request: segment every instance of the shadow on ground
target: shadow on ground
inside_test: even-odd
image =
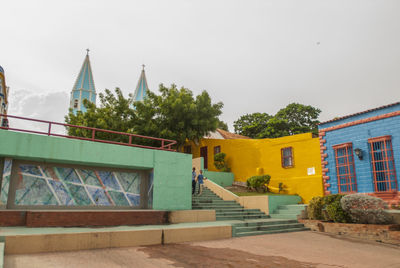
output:
[[[187,244],[171,244],[164,246],[160,245],[156,246],[149,246],[140,248],[139,250],[147,254],[150,258],[161,259],[166,259],[172,262],[174,266],[188,268],[213,267],[226,268],[224,267],[234,268],[238,267],[255,268],[312,268],[317,267],[316,264],[297,261],[278,256],[266,256],[258,255],[239,250],[228,248],[212,248],[200,246],[195,246]]]

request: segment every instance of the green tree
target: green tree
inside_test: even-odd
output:
[[[229,131],[227,123],[224,122],[224,121],[220,121],[218,122],[218,126],[217,128],[227,131]]]
[[[110,90],[105,90],[105,94],[99,94],[100,98],[100,106],[98,107],[87,101],[83,102],[88,111],[84,113],[79,112],[75,115],[70,108],[69,114],[65,118],[66,123],[71,124],[91,127],[141,135],[177,140],[178,147],[184,145],[186,140],[190,140],[197,141],[210,132],[215,131],[221,122],[218,117],[224,104],[220,103],[212,104],[210,96],[205,90],[199,95],[194,98],[193,93],[188,89],[184,88],[178,89],[173,84],[170,88],[160,85],[160,95],[157,95],[152,92],[148,91],[146,99],[142,102],[133,102],[131,96],[126,99],[118,88],[115,91],[115,96]],[[121,142],[127,142],[129,137],[108,133],[96,132],[96,138]],[[92,132],[87,130],[74,128],[68,128],[68,135],[92,138]],[[148,140],[141,138],[133,138],[132,143],[145,145],[160,146],[160,142]]]
[[[198,141],[210,132],[215,131],[218,126],[220,121],[217,117],[222,114],[221,110],[223,106],[222,102],[212,104],[211,99],[208,93],[204,91],[199,95],[194,98],[192,92],[188,89],[183,87],[179,89],[174,85],[168,88],[161,84],[159,88],[160,95],[149,92],[147,98],[142,102],[135,102],[136,112],[137,119],[135,123],[135,131],[140,134],[171,139],[176,140],[179,147],[183,146],[187,140]]]
[[[241,116],[238,120],[234,121],[234,129],[235,133],[253,138],[260,138],[259,135],[262,131],[263,132],[266,127],[268,122],[272,117],[266,113],[255,113],[251,114],[248,114]]]
[[[252,138],[274,138],[297,134],[310,132],[317,133],[318,117],[321,111],[320,109],[314,107],[296,103],[291,103],[284,108],[278,111],[278,112],[275,116],[271,116],[265,113],[255,113],[242,116],[234,122],[235,133],[251,137]]]
[[[321,110],[310,105],[306,105],[295,103],[291,103],[284,108],[278,111],[278,113],[274,116],[278,119],[287,120],[289,134],[291,135],[309,132],[317,133],[318,129],[317,124],[319,123],[318,118]]]
[[[80,110],[75,115],[70,108],[69,114],[65,117],[65,122],[68,124],[84,126],[117,131],[122,132],[133,133],[134,122],[136,118],[135,111],[130,107],[131,103],[131,100],[124,97],[120,89],[116,87],[115,91],[115,95],[108,89],[105,90],[105,94],[101,93],[99,94],[100,100],[100,106],[98,107],[94,104],[84,99],[84,105],[88,110],[83,114]],[[100,139],[122,142],[127,142],[129,137],[103,132],[96,132],[95,138]],[[72,136],[77,136],[91,138],[92,136],[92,132],[87,130],[76,128],[68,128],[68,134]]]

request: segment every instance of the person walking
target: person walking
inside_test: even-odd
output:
[[[198,193],[199,197],[202,193],[204,184],[204,180],[208,179],[207,178],[203,176],[202,171],[203,170],[198,171],[201,173],[197,176],[197,181],[199,184],[199,188]]]
[[[196,179],[197,173],[196,175],[195,167],[193,167],[192,174],[192,195],[196,194],[195,193],[196,183]]]

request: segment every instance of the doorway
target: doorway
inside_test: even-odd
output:
[[[206,146],[202,147],[200,149],[200,157],[203,157],[204,161],[204,169],[208,169],[208,147]]]

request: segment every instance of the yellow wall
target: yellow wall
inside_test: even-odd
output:
[[[296,135],[273,139],[202,139],[198,145],[191,143],[193,158],[200,157],[200,147],[208,146],[208,170],[213,171],[217,171],[213,163],[215,146],[221,146],[221,152],[225,153],[228,165],[235,176],[235,181],[245,181],[252,176],[262,174],[269,174],[271,177],[270,186],[277,187],[281,181],[287,188],[286,194],[299,194],[306,204],[313,196],[322,196],[323,192],[319,138],[313,138],[311,133]],[[294,163],[294,167],[290,168],[283,168],[281,164],[281,149],[286,147],[293,147]],[[315,175],[308,176],[307,172],[307,168],[315,167]]]

